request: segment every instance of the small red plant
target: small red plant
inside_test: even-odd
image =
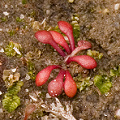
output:
[[[38,40],[39,41],[46,44],[49,44],[55,48],[60,55],[64,57],[64,61],[67,65],[68,64],[71,62],[76,62],[82,66],[84,68],[89,69],[93,69],[98,66],[97,65],[96,61],[91,57],[87,55],[83,55],[75,56],[79,51],[91,48],[92,46],[90,42],[84,40],[80,40],[78,43],[78,47],[75,48],[75,44],[73,34],[73,29],[71,25],[68,22],[64,21],[59,21],[58,24],[59,27],[62,32],[68,37],[70,45],[70,49],[69,47],[63,36],[59,33],[55,31],[49,31],[41,30],[35,33],[35,36]],[[50,65],[39,72],[36,77],[36,84],[37,86],[41,86],[46,83],[46,82],[49,78],[50,74],[53,69],[60,69],[60,71],[57,77],[48,84],[48,93],[53,97],[60,95],[62,92],[64,90],[67,96],[70,97],[74,97],[77,91],[77,87],[76,84],[68,70],[64,70],[58,65]],[[62,49],[57,45],[61,45],[64,48],[67,53],[67,56],[66,53],[62,51]],[[65,81],[64,79],[65,76]]]

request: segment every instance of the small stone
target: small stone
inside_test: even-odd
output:
[[[48,94],[50,93],[46,93],[46,98],[50,98],[52,97]]]
[[[8,8],[8,5],[5,5],[5,8]]]
[[[105,14],[110,12],[109,11],[107,8],[103,10],[103,14],[104,12]]]
[[[3,113],[3,109],[1,107],[0,109],[0,113]]]
[[[9,13],[5,11],[5,12],[2,13],[6,16],[10,15],[9,14]]]
[[[115,114],[115,117],[119,119],[120,119],[120,109],[118,109]]]
[[[73,0],[68,0],[69,3],[73,3],[75,1]]]
[[[30,77],[27,73],[25,79],[28,80],[30,80]]]
[[[20,19],[24,19],[24,15],[22,13],[20,16]]]
[[[120,6],[120,3],[116,3],[118,4],[115,4],[114,8],[116,11],[119,10]]]
[[[16,72],[16,68],[10,70],[13,72]]]
[[[0,91],[0,95],[2,95],[2,91]]]
[[[25,89],[26,92],[29,92],[29,89]]]
[[[0,52],[3,53],[4,51],[3,47],[2,49],[1,47]]]
[[[0,32],[2,32],[4,30],[0,28]]]

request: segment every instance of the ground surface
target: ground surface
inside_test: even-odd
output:
[[[49,29],[49,27],[56,27],[58,20],[64,20],[70,23],[72,15],[77,13],[79,15],[80,39],[85,40],[89,40],[93,45],[92,49],[97,50],[103,53],[104,55],[102,59],[97,61],[98,62],[98,66],[95,71],[90,71],[91,78],[93,77],[101,71],[108,73],[110,69],[120,64],[120,0],[76,0],[72,3],[70,3],[66,0],[29,0],[25,2],[27,3],[23,5],[22,0],[1,0],[0,5],[0,49],[4,48],[11,41],[21,44],[22,48],[22,53],[24,57],[30,52],[34,53],[31,60],[35,65],[36,72],[38,72],[49,65],[54,64],[62,64],[61,62],[63,59],[51,46],[42,44],[37,41],[34,36],[36,29],[32,25],[35,21],[39,21],[41,23],[45,18],[46,25],[41,25],[39,29]],[[28,71],[27,67],[20,58],[16,57],[7,57],[4,53],[0,52],[0,61],[2,64],[0,67],[0,90],[2,93],[0,96],[0,118],[4,120],[19,120],[23,119],[24,115],[25,106],[29,103],[35,102],[29,97],[38,91],[44,93],[41,98],[48,103],[52,103],[54,100],[54,98],[46,98],[47,90],[47,84],[42,87],[36,87],[34,80],[26,80],[26,75]],[[116,76],[112,82],[112,87],[109,93],[104,95],[99,95],[94,85],[89,87],[85,90],[81,92],[78,91],[76,96],[71,99],[67,97],[64,93],[58,97],[63,105],[67,102],[73,106],[73,116],[78,120],[115,120],[115,111],[120,108],[120,78]],[[7,90],[5,86],[2,78],[3,70],[8,69],[12,69],[17,68],[20,74],[20,79],[23,80],[24,84],[19,94],[21,100],[21,104],[14,112],[10,113],[3,109],[1,101],[2,101],[4,94]],[[42,120],[41,116],[37,110],[34,114],[30,116],[29,120]],[[58,71],[56,71],[51,74],[50,79],[51,80],[55,77]],[[50,113],[45,112],[42,117],[45,119],[44,116],[49,116]],[[40,51],[40,56],[38,56],[38,51]],[[48,117],[48,119],[54,119],[49,117]],[[59,118],[55,118],[56,120]]]

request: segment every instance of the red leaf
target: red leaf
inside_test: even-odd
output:
[[[58,68],[60,68],[60,66],[56,65],[53,65],[49,66],[40,71],[36,76],[36,84],[37,86],[41,86],[46,83],[49,77],[52,70]]]
[[[84,55],[79,55],[81,56],[76,56],[68,58],[68,59],[66,63],[68,64],[73,61],[78,63],[79,64],[84,68],[88,69],[92,69],[97,67],[97,62],[95,61],[96,60],[91,57],[92,56]]]
[[[71,25],[72,24],[67,23],[69,22],[63,21],[59,21],[58,24],[59,27],[62,32],[67,35],[68,39],[69,39],[70,45],[72,51],[75,49],[75,45],[73,33],[73,29]]]
[[[68,45],[63,36],[59,33],[55,31],[49,31],[51,34],[55,42],[60,45],[65,49],[68,54],[70,54],[70,50]]]
[[[87,49],[92,47],[91,43],[85,40],[80,40],[79,42],[78,40],[78,45],[79,47],[84,46],[87,48]]]
[[[76,55],[74,54],[76,54],[82,50],[88,49],[92,47],[91,43],[87,41],[83,40],[80,40],[78,43],[78,47],[75,48],[70,55],[66,56],[65,61],[66,62],[67,61],[69,57],[72,57]]]
[[[64,57],[65,55],[65,54],[57,44],[53,39],[52,35],[47,31],[43,30],[39,30],[41,31],[37,31],[35,34],[35,36],[37,39],[39,41],[46,44],[50,44],[54,49],[56,49],[59,54]]]
[[[27,120],[31,113],[33,113],[35,111],[36,107],[34,104],[30,104],[26,107],[25,111],[25,115],[24,120]]]
[[[65,72],[64,70],[60,70],[60,71],[57,77],[49,83],[48,88],[48,93],[51,95],[49,96],[55,97],[61,94],[63,90],[63,80]]]
[[[65,92],[68,97],[74,97],[77,91],[77,87],[76,84],[68,70],[66,72],[66,78],[64,84],[64,90]]]

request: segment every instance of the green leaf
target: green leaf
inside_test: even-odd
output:
[[[20,98],[16,95],[11,96],[5,95],[5,97],[2,101],[2,104],[5,109],[9,112],[11,112],[15,110],[20,104]]]
[[[106,76],[107,75],[96,75],[94,78],[94,85],[97,86],[102,94],[109,92],[110,88],[112,87],[111,78]]]

